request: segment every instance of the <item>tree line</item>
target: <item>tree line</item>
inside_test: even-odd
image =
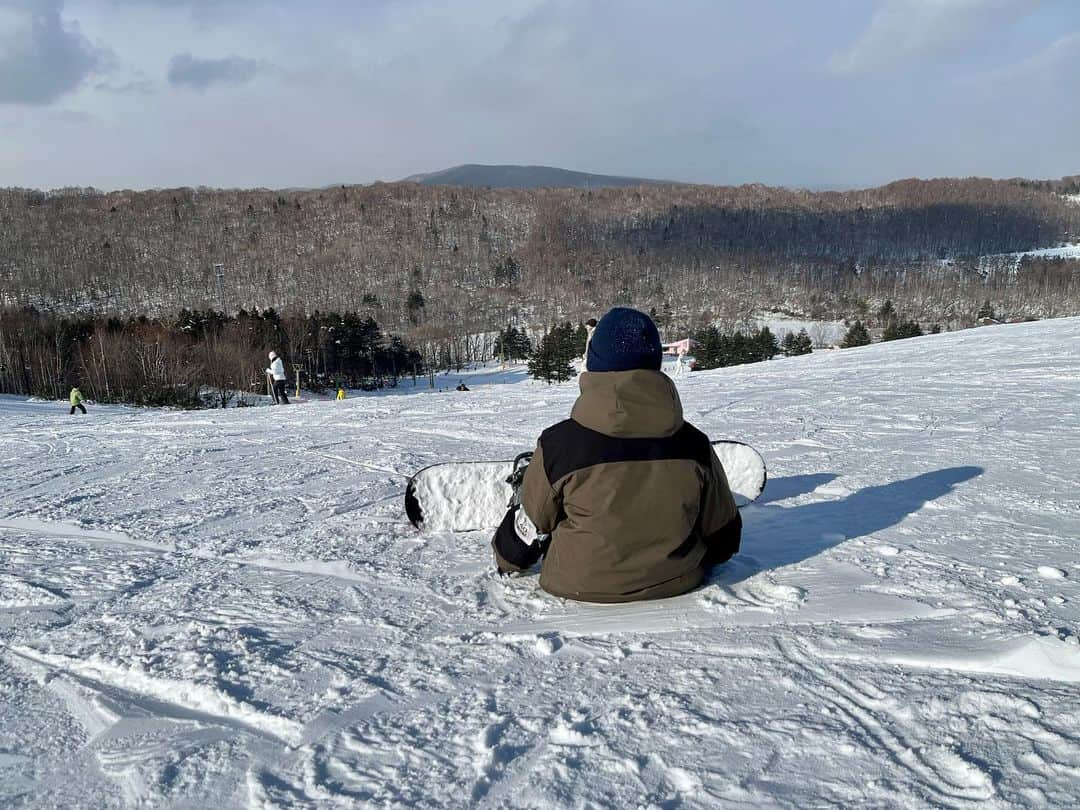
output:
[[[0,190],[0,305],[29,306],[58,313],[163,317],[186,306],[206,310],[353,311],[401,335],[421,351],[428,366],[465,364],[490,351],[493,338],[508,323],[528,330],[600,314],[611,306],[628,304],[658,311],[661,325],[683,335],[705,323],[719,323],[725,331],[748,330],[755,312],[778,308],[810,318],[863,318],[889,298],[920,319],[954,327],[972,324],[985,299],[1016,316],[1080,313],[1080,262],[1025,262],[1005,270],[989,269],[979,258],[1065,242],[1080,229],[1080,206],[1062,196],[1072,180],[1055,185],[970,179],[898,182],[876,189],[820,193],[755,185],[735,187],[653,185],[627,188],[510,190],[382,184],[304,191],[184,189],[104,193],[80,188],[46,193],[19,189]]]
[[[403,376],[424,373],[423,359],[398,336],[388,336],[374,319],[351,312],[285,316],[272,309],[241,311],[232,316],[217,310],[183,310],[172,317],[63,316],[29,307],[0,309],[0,392],[54,399],[65,397],[74,384],[91,400],[152,406],[201,407],[248,403],[252,394],[266,392],[265,373],[270,349],[282,356],[290,372],[300,372],[303,387],[317,391],[336,385],[360,388],[393,387]]]

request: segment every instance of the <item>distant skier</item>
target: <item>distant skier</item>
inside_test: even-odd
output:
[[[597,320],[594,318],[590,318],[584,323],[587,335],[583,357],[582,371],[588,371],[588,350],[594,332],[597,326]]]
[[[346,398],[346,393],[344,387],[339,383],[336,398],[337,401],[344,401]]]
[[[679,345],[676,351],[677,353],[677,357],[674,376],[681,377],[687,372],[687,361],[688,347],[685,345]]]
[[[271,377],[274,396],[275,401],[281,404],[290,404],[287,394],[287,381],[283,361],[274,351],[269,351],[269,359],[271,363],[270,368],[266,369],[266,373]]]
[[[727,560],[739,550],[742,523],[724,471],[704,434],[684,421],[680,399],[672,381],[660,371],[663,354],[657,327],[646,314],[632,309],[614,308],[601,319],[588,346],[588,371],[580,376],[580,393],[569,418],[543,431],[520,489],[521,506],[510,509],[491,542],[499,573],[524,571],[544,556],[539,585],[553,595],[593,602],[623,602],[672,596],[698,587],[713,565]]]
[[[470,389],[465,385],[463,381],[459,381],[459,383],[455,390],[459,392],[468,392]]]
[[[69,415],[74,415],[77,407],[84,416],[87,412],[84,403],[84,398],[78,386],[74,386],[69,393],[70,409]]]

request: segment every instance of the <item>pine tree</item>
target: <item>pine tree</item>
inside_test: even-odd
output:
[[[407,297],[405,303],[405,307],[411,323],[415,324],[419,323],[421,316],[421,312],[426,308],[426,302],[422,293],[418,290],[413,290]]]
[[[849,348],[867,345],[871,343],[870,336],[866,328],[859,319],[853,324],[847,331],[841,343],[841,348]]]
[[[919,323],[913,320],[898,320],[890,323],[883,332],[882,337],[882,341],[889,341],[913,337],[922,336],[923,332]]]
[[[980,320],[986,318],[991,319],[995,319],[995,311],[989,299],[985,300],[976,317]]]
[[[897,314],[891,300],[886,300],[877,313],[878,323],[887,325],[897,319]]]
[[[715,326],[708,326],[696,332],[692,338],[694,345],[694,370],[707,370],[719,367],[719,351],[720,335]]]
[[[798,333],[788,332],[783,342],[783,349],[786,355],[791,356],[798,356],[812,353],[812,341],[804,327]]]
[[[531,352],[531,344],[525,332],[509,325],[505,330],[501,331],[495,341],[494,353],[497,358],[504,358],[508,360],[526,360]]]
[[[547,333],[529,359],[529,372],[535,379],[541,379],[548,383],[570,380],[576,373],[569,363],[575,348],[575,331],[572,325],[568,322],[555,327]]]
[[[588,336],[588,332],[583,322],[579,324],[574,334],[574,346],[575,352],[574,357],[580,357],[584,356]]]
[[[757,335],[752,338],[751,362],[758,361],[770,360],[778,354],[780,350],[779,342],[775,336],[767,326],[762,326]]]
[[[510,348],[515,359],[523,360],[528,358],[532,351],[531,341],[524,329],[519,330],[514,329],[510,337]]]

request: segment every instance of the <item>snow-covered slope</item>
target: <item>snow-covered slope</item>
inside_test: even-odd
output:
[[[745,509],[744,551],[695,593],[662,602],[620,606],[579,605],[545,596],[532,577],[501,580],[492,573],[486,536],[415,534],[401,514],[405,474],[442,458],[509,458],[570,409],[575,386],[479,385],[472,391],[372,397],[278,408],[192,413],[97,408],[73,418],[58,404],[0,402],[0,748],[0,805],[83,806],[644,806],[1072,806],[1080,796],[1080,494],[1080,318],[967,331],[685,376],[679,383],[688,417],[712,436],[744,439],[763,451],[771,481],[759,504]]]
[[[1026,258],[1057,259],[1080,260],[1080,244],[1068,244],[1061,246],[1044,248],[1012,253],[986,255],[979,258],[978,267],[983,271],[1006,268],[1015,270],[1020,267],[1022,260]]]

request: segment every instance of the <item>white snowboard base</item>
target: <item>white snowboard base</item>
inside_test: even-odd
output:
[[[512,472],[513,461],[448,462],[433,465],[420,470],[409,481],[405,497],[406,512],[412,524],[425,533],[446,531],[459,532],[494,530],[502,520],[512,495],[512,489],[506,480]],[[759,453],[747,444],[733,441],[713,442],[713,448],[724,469],[737,504],[741,507],[754,501],[764,489],[767,478],[766,465]]]

